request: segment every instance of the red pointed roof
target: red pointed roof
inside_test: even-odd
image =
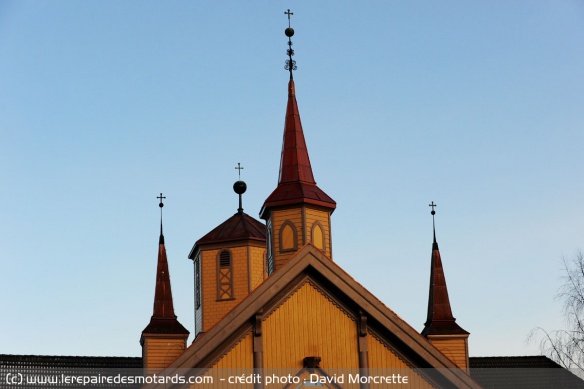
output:
[[[188,335],[190,332],[179,323],[174,312],[172,295],[168,265],[167,257],[165,248],[164,237],[161,232],[159,242],[158,258],[154,304],[153,313],[149,325],[143,330],[142,334],[183,334]]]
[[[453,316],[449,299],[440,253],[437,242],[434,239],[431,261],[431,269],[430,284],[427,320],[422,335],[426,336],[431,335],[442,335],[469,334],[463,329],[455,322],[456,320]]]
[[[260,212],[260,217],[267,218],[267,209],[271,207],[303,203],[307,203],[321,206],[335,210],[336,202],[320,189],[316,184],[313,174],[304,136],[295,94],[294,80],[290,80],[288,87],[288,99],[285,122],[279,177],[278,186],[266,200]]]
[[[189,259],[194,259],[196,248],[203,244],[218,243],[223,242],[243,240],[254,240],[262,242],[266,242],[266,226],[262,223],[243,212],[238,212],[222,223],[197,241],[194,246],[189,255]]]

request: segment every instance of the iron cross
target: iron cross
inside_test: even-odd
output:
[[[158,195],[157,198],[158,199],[160,199],[159,207],[162,208],[164,205],[162,201],[162,200],[166,198],[161,192],[159,197]]]
[[[435,213],[435,207],[437,206],[432,200],[431,204],[429,204],[430,208],[431,206],[432,208],[431,214],[434,215]]]
[[[243,170],[244,168],[245,167],[241,167],[240,163],[238,161],[238,166],[234,168],[238,170],[238,173],[239,179],[241,178],[240,176],[242,168]]]
[[[289,28],[290,26],[290,16],[294,14],[291,11],[290,13],[290,9],[288,9],[286,13],[285,11],[284,14],[285,14],[288,16],[289,24]]]

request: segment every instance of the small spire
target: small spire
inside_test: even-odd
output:
[[[288,17],[288,21],[289,25],[285,30],[285,34],[288,38],[288,44],[289,48],[287,50],[287,54],[289,58],[285,63],[285,69],[290,71],[290,80],[293,80],[293,71],[297,70],[296,61],[291,58],[294,54],[294,50],[292,48],[292,43],[291,38],[294,34],[294,29],[291,28],[290,22],[290,18],[293,13],[288,9],[285,13]]]
[[[189,331],[184,328],[178,321],[176,316],[174,310],[168,263],[162,227],[162,209],[164,205],[163,201],[166,197],[161,192],[157,199],[159,199],[159,207],[161,211],[160,234],[157,263],[155,291],[154,296],[153,313],[149,324],[142,332],[141,344],[144,346],[144,337],[150,334],[181,335],[188,336]]]
[[[456,324],[456,320],[453,316],[448,293],[441,257],[436,238],[435,225],[435,208],[437,205],[432,201],[429,205],[432,209],[431,213],[433,220],[433,241],[431,259],[431,267],[427,318],[422,335],[426,336],[431,335],[462,334],[469,334]]]
[[[435,208],[436,207],[438,206],[432,201],[429,205],[432,209],[431,213],[433,222],[433,250],[438,250],[438,246],[436,238],[435,219],[435,213],[436,215]]]
[[[238,170],[238,172],[239,180],[234,183],[233,188],[234,192],[238,194],[239,196],[239,205],[238,212],[239,214],[243,213],[242,200],[242,194],[246,192],[247,186],[245,182],[241,180],[240,173],[241,175],[241,170],[244,169],[240,164],[238,161],[238,166],[234,168]]]
[[[159,194],[161,195],[156,198],[160,200],[159,204],[160,210],[160,233],[159,244],[164,244],[163,228],[162,219],[162,208],[164,207],[163,200],[163,199],[167,198],[161,193]]]

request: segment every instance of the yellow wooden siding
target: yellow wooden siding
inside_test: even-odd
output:
[[[407,388],[415,389],[422,388],[432,388],[433,386],[426,381],[419,375],[414,372],[416,371],[410,370],[413,367],[407,363],[398,356],[376,337],[370,332],[368,332],[367,340],[368,346],[368,354],[369,374],[373,376],[388,376],[394,374],[408,375],[408,383]],[[375,387],[395,387],[395,384],[376,384]]]
[[[263,324],[264,344],[264,368],[279,368],[300,369],[304,358],[310,356],[318,356],[322,358],[321,367],[325,369],[344,368],[358,368],[357,330],[355,321],[311,284],[306,283],[265,319]]]
[[[310,242],[312,238],[312,228],[315,222],[319,222],[322,227],[323,232],[324,236],[324,242],[325,246],[323,250],[327,256],[331,256],[330,234],[329,217],[329,212],[312,208],[305,207],[305,210],[308,242]]]
[[[266,259],[265,261],[266,250],[265,248],[255,247],[250,247],[250,254],[251,280],[250,285],[252,291],[261,284],[264,280],[267,273],[265,268],[266,266]]]
[[[169,365],[184,352],[186,345],[185,339],[150,338],[146,337],[144,340],[143,353],[144,367],[146,370],[147,374],[152,374],[168,366]]]
[[[226,389],[230,389],[242,387],[251,388],[250,384],[231,384],[227,380],[221,382],[220,378],[227,378],[230,376],[240,376],[244,374],[248,375],[253,373],[253,337],[251,332],[246,335],[211,367],[205,375],[213,376],[213,388]],[[201,388],[200,384],[195,384],[190,388]]]
[[[203,250],[201,255],[202,261],[201,267],[202,271],[202,297],[203,319],[203,330],[207,331],[220,320],[232,309],[248,295],[249,285],[248,276],[249,272],[248,269],[247,246],[241,246],[227,249],[231,252],[232,270],[233,299],[217,301],[217,255],[222,249]]]
[[[466,370],[467,368],[467,346],[465,338],[445,339],[435,339],[429,338],[430,342],[447,357],[459,367]]]

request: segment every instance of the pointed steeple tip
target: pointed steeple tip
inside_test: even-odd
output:
[[[291,97],[295,97],[295,87],[294,80],[291,79],[289,82],[288,87],[288,96]]]

